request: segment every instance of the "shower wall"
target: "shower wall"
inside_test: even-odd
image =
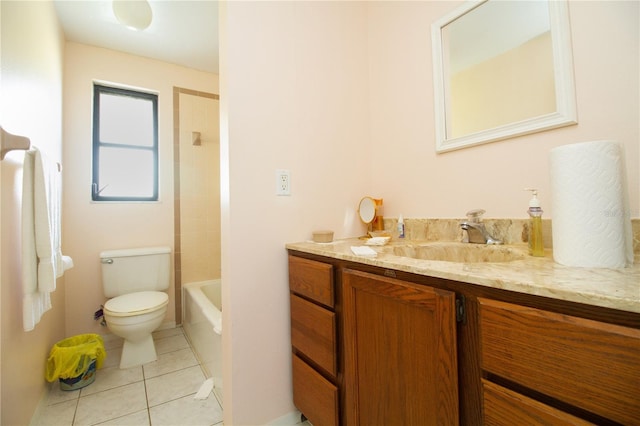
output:
[[[181,318],[182,307],[181,290],[183,283],[203,281],[221,278],[220,227],[220,212],[219,99],[218,95],[181,88],[174,88],[174,147],[175,167],[174,174],[175,196],[175,247],[176,319]]]

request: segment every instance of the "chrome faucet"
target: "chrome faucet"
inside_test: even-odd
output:
[[[479,209],[469,211],[466,215],[468,219],[460,224],[461,228],[465,231],[467,236],[464,242],[480,244],[502,244],[502,241],[496,239],[491,236],[486,229],[484,223],[481,222],[482,216],[485,212],[485,210]]]

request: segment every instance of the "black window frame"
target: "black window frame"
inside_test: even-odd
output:
[[[117,201],[154,202],[159,200],[159,167],[158,132],[158,94],[121,88],[94,83],[93,100],[93,130],[92,153],[93,157],[91,195],[92,201]],[[153,155],[153,194],[148,197],[114,196],[106,196],[100,195],[101,191],[101,187],[99,178],[100,174],[100,147],[113,147],[145,151],[151,151]],[[152,102],[153,124],[153,146],[148,146],[131,145],[125,144],[104,142],[100,140],[100,98],[101,94],[124,96],[147,100]]]

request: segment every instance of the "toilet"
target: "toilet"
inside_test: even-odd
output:
[[[103,313],[108,329],[114,334],[124,339],[120,365],[121,370],[157,360],[152,334],[161,324],[167,311],[168,297],[167,291],[170,284],[170,247],[150,247],[146,248],[125,249],[104,251],[100,253],[104,294],[109,299],[104,305]]]

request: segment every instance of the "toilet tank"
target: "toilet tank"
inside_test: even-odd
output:
[[[170,247],[150,247],[142,248],[111,250],[101,252],[100,256],[102,271],[102,281],[105,296],[110,298],[130,293],[142,291],[164,291],[169,288],[170,280]]]

